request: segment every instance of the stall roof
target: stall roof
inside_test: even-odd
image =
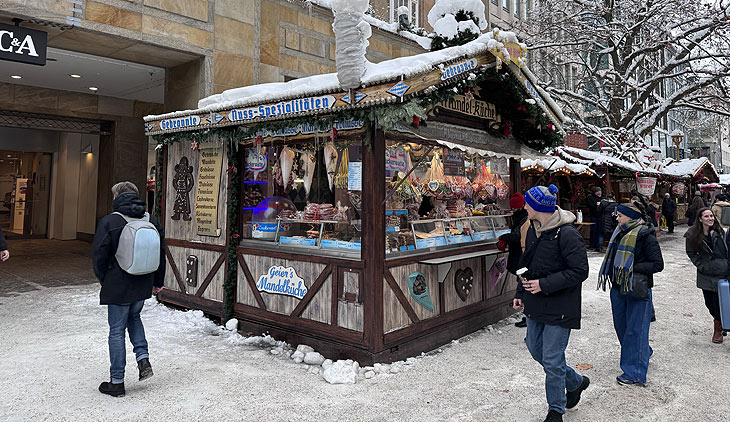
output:
[[[512,32],[500,31],[495,29],[464,45],[447,48],[442,50],[388,60],[380,63],[367,63],[361,87],[351,93],[341,87],[336,73],[311,76],[287,82],[262,84],[232,89],[200,100],[197,109],[145,116],[147,135],[206,129],[213,127],[250,124],[272,120],[280,120],[311,115],[332,114],[348,109],[362,108],[391,103],[403,102],[414,96],[428,94],[435,86],[469,77],[483,67],[506,66],[523,86],[524,91],[549,117],[560,130],[565,117],[560,109],[547,93],[537,87],[534,75],[524,67],[525,61],[524,57],[511,57],[510,52],[517,54],[526,48]],[[309,107],[317,100],[319,107]]]
[[[714,166],[705,156],[701,158],[691,159],[687,159],[673,162],[665,167],[664,173],[673,176],[685,178],[693,178],[700,172],[707,170],[707,174],[706,175],[711,182],[716,182],[720,181],[720,177],[717,172]]]
[[[539,158],[535,159],[525,158],[521,159],[521,167],[523,171],[529,169],[538,169],[543,170],[550,169],[550,173],[560,172],[560,171],[579,174],[587,174],[591,176],[595,176],[595,172],[588,166],[583,164],[579,164],[569,163],[557,157],[544,156],[544,158]]]
[[[730,185],[730,174],[719,174],[719,183],[722,185]]]
[[[594,151],[590,151],[572,147],[559,147],[555,150],[558,156],[566,160],[574,163],[583,164],[593,168],[604,165],[613,166],[634,172],[639,172],[648,174],[659,175],[660,172],[652,168],[646,167],[598,152]]]

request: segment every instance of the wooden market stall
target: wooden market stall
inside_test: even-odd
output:
[[[562,114],[546,96],[534,88],[531,73],[521,67],[524,48],[510,33],[487,34],[464,46],[370,65],[359,89],[342,89],[336,74],[237,89],[200,101],[200,109],[146,117],[147,130],[162,146],[157,165],[162,195],[160,203],[167,239],[168,274],[159,300],[226,319],[236,317],[243,332],[267,332],[292,344],[309,344],[331,358],[348,357],[363,363],[392,361],[432,349],[509,315],[516,282],[506,271],[506,255],[496,248],[497,237],[509,230],[508,197],[520,187],[519,159],[526,145],[536,147],[554,144],[561,136]],[[498,41],[496,49],[488,50],[489,40]]]
[[[522,179],[522,193],[534,185],[552,183],[559,187],[557,204],[565,210],[576,211],[582,207],[586,197],[590,192],[591,187],[601,185],[601,180],[589,166],[582,164],[569,163],[557,157],[544,156],[539,158],[525,158],[521,159]]]

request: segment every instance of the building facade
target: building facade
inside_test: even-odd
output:
[[[10,29],[17,21],[20,27],[47,34],[47,64],[42,66],[0,60],[0,193],[8,206],[0,207],[0,227],[20,235],[63,239],[90,238],[100,217],[111,211],[111,185],[120,180],[132,180],[142,190],[153,173],[154,147],[144,135],[143,115],[195,108],[201,98],[236,87],[269,82],[282,82],[309,75],[335,72],[335,42],[332,27],[333,15],[329,9],[304,1],[270,0],[23,0],[0,1],[0,25]],[[373,62],[424,52],[422,46],[387,29],[387,25],[374,25],[368,55]]]

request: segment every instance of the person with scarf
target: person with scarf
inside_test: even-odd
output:
[[[588,277],[589,271],[585,242],[573,224],[576,218],[574,214],[556,207],[558,188],[552,184],[548,187],[537,186],[530,189],[524,197],[529,221],[524,244],[525,248],[520,260],[520,266],[528,269],[523,275],[524,280],[518,284],[513,304],[513,309],[524,309],[527,325],[525,343],[531,355],[544,369],[546,397],[549,408],[545,422],[562,422],[565,410],[576,406],[580,400],[581,393],[591,384],[588,377],[577,374],[574,369],[566,364],[565,353],[572,329],[580,329],[581,313],[581,291],[583,281]]]
[[[725,241],[725,233],[713,212],[710,208],[701,208],[698,212],[698,217],[694,225],[685,233],[686,243],[686,252],[693,264],[697,269],[697,287],[702,290],[706,306],[714,320],[714,329],[712,337],[712,343],[723,343],[723,332],[721,322],[720,305],[718,293],[718,281],[728,277],[730,270],[728,266],[728,248]]]
[[[649,361],[653,351],[649,345],[649,329],[653,306],[652,300],[653,274],[660,272],[664,269],[663,257],[656,237],[654,228],[647,224],[643,218],[642,212],[635,204],[620,204],[616,209],[616,217],[618,224],[612,235],[599,272],[598,288],[606,289],[606,285],[610,282],[610,296],[614,327],[621,346],[620,367],[623,373],[617,377],[617,383],[624,385],[645,385]],[[644,276],[649,287],[646,298],[631,297],[630,292],[639,281],[638,275]]]

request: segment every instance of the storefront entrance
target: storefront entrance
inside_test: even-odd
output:
[[[45,152],[31,152],[0,150],[0,193],[3,199],[2,206],[0,210],[0,227],[8,237],[16,236],[27,237],[46,237],[48,230],[48,224],[50,192],[49,185],[51,174],[52,154]]]

